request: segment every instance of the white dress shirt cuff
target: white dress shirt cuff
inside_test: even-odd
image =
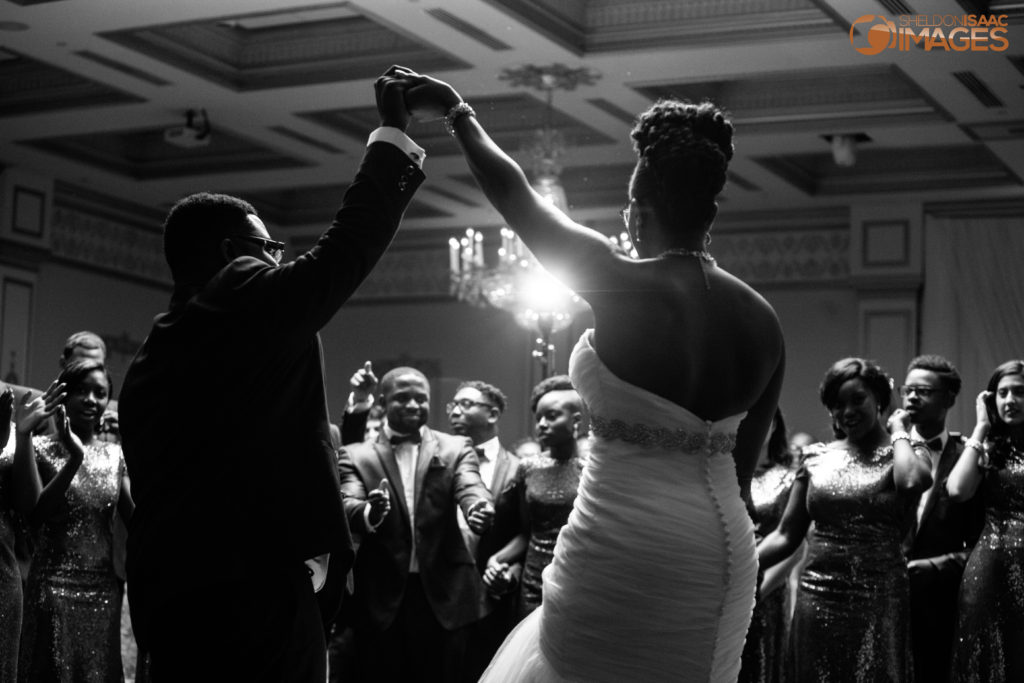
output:
[[[373,131],[370,135],[367,144],[368,146],[375,142],[386,142],[394,145],[404,152],[421,169],[425,158],[425,150],[419,146],[401,130],[395,127],[383,126]]]
[[[346,413],[359,413],[369,411],[372,407],[375,401],[375,397],[371,393],[364,401],[355,401],[353,393],[350,393],[347,402],[345,410]]]

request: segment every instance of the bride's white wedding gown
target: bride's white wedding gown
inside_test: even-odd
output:
[[[710,423],[674,403],[618,379],[602,363],[592,345],[592,330],[586,331],[574,349],[570,362],[570,376],[589,409],[595,438],[569,522],[561,531],[551,565],[544,572],[542,606],[515,628],[480,681],[610,681],[734,681],[738,674],[742,648],[753,607],[757,566],[752,524],[740,496],[732,453],[742,413]]]

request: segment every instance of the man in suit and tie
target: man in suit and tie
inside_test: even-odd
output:
[[[916,531],[908,536],[905,546],[910,577],[912,644],[916,679],[923,681],[946,681],[950,673],[950,660],[958,607],[958,592],[963,569],[970,551],[980,535],[984,513],[978,496],[965,503],[953,503],[946,490],[946,480],[964,448],[962,434],[948,431],[945,423],[948,410],[953,406],[961,386],[961,379],[955,367],[945,357],[923,354],[910,362],[904,384],[900,388],[903,408],[910,414],[912,439],[923,441],[928,447],[932,462],[933,486],[921,495],[917,510]]]
[[[498,423],[507,405],[507,398],[499,388],[482,381],[474,380],[461,383],[446,408],[452,432],[470,438],[478,455],[482,479],[494,498],[496,511],[493,526],[483,535],[474,534],[460,514],[460,526],[467,545],[474,557],[481,576],[486,569],[488,559],[519,533],[519,521],[511,488],[520,458],[500,444]],[[477,680],[508,633],[516,623],[516,597],[522,566],[518,565],[507,570],[509,581],[502,586],[483,591],[480,620],[471,626],[464,680],[471,683]]]
[[[391,68],[374,83],[381,126],[370,134],[363,160],[332,223],[310,250],[289,263],[280,263],[285,245],[272,239],[255,209],[241,198],[203,192],[182,199],[170,210],[164,226],[164,250],[175,283],[168,310],[157,317],[151,332],[129,368],[119,399],[121,436],[137,508],[130,523],[127,560],[129,601],[136,638],[150,652],[153,681],[259,680],[324,682],[327,674],[323,621],[338,605],[320,605],[305,561],[330,554],[329,568],[343,578],[354,557],[331,444],[319,332],[372,270],[394,237],[404,211],[422,178],[423,150],[404,134],[409,119],[404,102],[405,81]]]
[[[459,530],[456,510],[461,509],[470,528],[480,535],[489,528],[495,514],[490,495],[480,476],[477,455],[468,439],[428,429],[430,387],[425,375],[412,367],[400,367],[387,372],[380,382],[386,422],[377,439],[347,446],[340,451],[338,468],[345,508],[351,528],[361,538],[354,571],[355,644],[360,681],[456,681],[462,673],[468,634],[466,626],[477,620],[483,586],[474,561]]]

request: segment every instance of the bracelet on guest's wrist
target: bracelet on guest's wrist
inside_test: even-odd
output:
[[[891,441],[894,445],[896,441],[903,440],[907,441],[908,445],[912,445],[912,439],[909,433],[903,430],[895,432],[891,435]]]
[[[965,448],[972,448],[979,454],[984,454],[985,452],[984,444],[980,441],[973,438],[971,438],[964,441]]]
[[[455,136],[454,123],[464,115],[475,116],[476,114],[472,107],[464,101],[451,107],[446,114],[443,121],[445,129],[450,135]]]

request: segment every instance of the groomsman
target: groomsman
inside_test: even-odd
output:
[[[351,529],[362,538],[354,567],[354,600],[355,646],[360,681],[457,681],[463,670],[468,625],[478,619],[483,584],[459,530],[456,510],[461,509],[472,531],[481,534],[489,528],[495,514],[489,492],[480,477],[478,458],[468,439],[428,429],[430,387],[425,375],[412,367],[399,367],[385,374],[380,383],[386,421],[377,439],[347,446],[339,452],[339,473],[345,509]]]
[[[904,549],[907,556],[910,577],[912,642],[915,676],[920,681],[946,681],[950,673],[950,659],[958,608],[958,592],[962,573],[970,551],[980,534],[984,512],[978,496],[965,503],[953,503],[946,490],[946,480],[964,448],[962,434],[948,431],[945,423],[948,410],[953,406],[961,387],[961,379],[955,367],[945,358],[935,355],[922,355],[910,361],[904,385],[900,387],[903,408],[910,414],[912,424],[911,437],[926,443],[931,454],[933,486],[921,495],[916,514],[915,532],[908,536]]]
[[[498,423],[507,405],[507,398],[501,390],[487,382],[473,380],[459,384],[453,399],[445,406],[452,432],[470,439],[479,458],[481,477],[494,498],[496,509],[494,526],[482,535],[474,533],[460,514],[460,526],[467,546],[474,557],[481,577],[490,557],[517,535],[519,522],[511,488],[519,461],[518,457],[500,444]],[[482,593],[481,620],[470,627],[465,679],[468,683],[477,681],[493,655],[515,623],[517,584],[522,568],[520,564],[508,572],[510,580],[500,591],[488,590]]]

